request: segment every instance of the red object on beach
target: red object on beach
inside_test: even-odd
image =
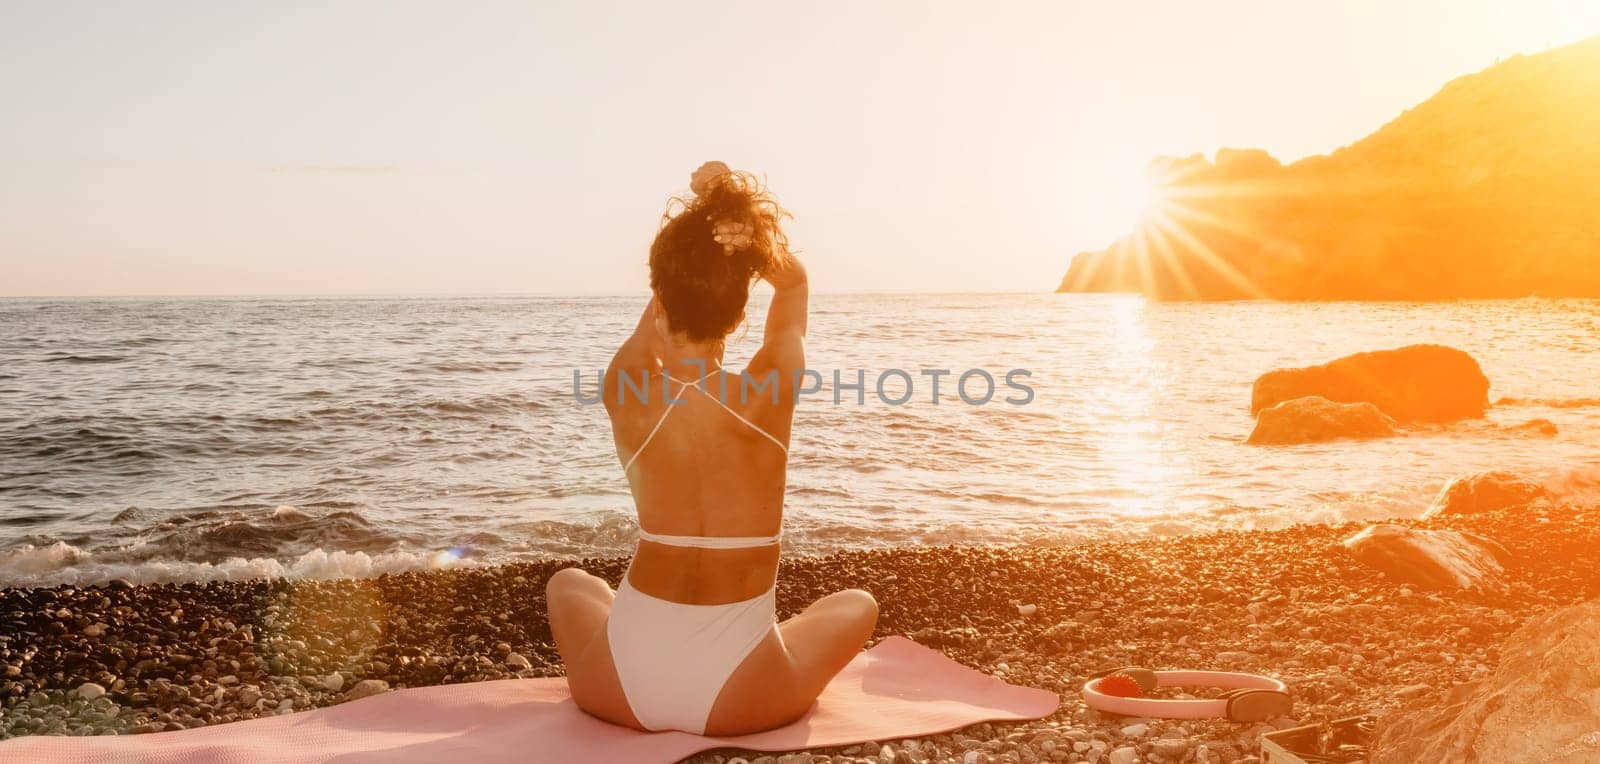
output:
[[[1230,701],[1226,698],[1200,699],[1166,699],[1118,696],[1105,692],[1103,685],[1115,675],[1087,680],[1083,686],[1082,693],[1086,705],[1098,711],[1128,716],[1175,719],[1228,718]],[[1286,694],[1288,688],[1283,682],[1269,677],[1232,672],[1174,670],[1153,671],[1156,677],[1156,687],[1212,687],[1224,689],[1268,690]]]
[[[1097,689],[1104,694],[1118,697],[1133,698],[1145,697],[1143,690],[1136,680],[1125,674],[1117,673],[1102,678],[1097,685]]]

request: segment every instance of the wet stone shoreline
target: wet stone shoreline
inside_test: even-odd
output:
[[[883,611],[874,639],[899,633],[997,677],[1058,692],[1064,701],[1055,715],[1035,722],[978,725],[951,734],[789,754],[712,751],[695,761],[938,761],[1249,762],[1259,757],[1259,734],[1272,728],[1435,702],[1453,685],[1486,675],[1496,663],[1498,641],[1535,613],[1600,596],[1600,569],[1585,561],[1600,544],[1600,511],[1593,507],[1532,505],[1472,516],[1450,516],[1401,524],[1469,531],[1497,540],[1512,556],[1507,591],[1428,590],[1396,582],[1357,561],[1337,543],[1363,526],[1353,524],[1101,543],[1062,548],[994,547],[897,548],[785,559],[779,577],[780,618],[834,590],[859,586],[875,593]],[[124,584],[0,590],[0,737],[39,734],[136,734],[214,724],[329,705],[397,688],[562,673],[544,616],[543,585],[552,572],[575,563],[616,583],[625,559],[538,562],[333,581],[261,580],[149,585]],[[1249,671],[1274,675],[1288,683],[1296,698],[1294,716],[1254,725],[1107,717],[1084,708],[1076,690],[1090,671],[1122,664]]]

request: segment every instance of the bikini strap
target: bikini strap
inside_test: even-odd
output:
[[[669,546],[708,549],[733,549],[756,548],[780,544],[780,535],[748,537],[716,536],[688,536],[651,533],[639,527],[639,539]]]
[[[660,430],[673,409],[678,406],[674,402],[669,387],[669,395],[666,402],[666,409],[646,437],[634,451],[624,465],[624,471],[626,474],[631,467]],[[669,379],[684,385],[689,384],[668,375]]]
[[[692,385],[694,389],[698,390],[707,398],[718,405],[741,422],[775,444],[787,455],[788,448],[777,438],[756,424],[722,401],[719,396],[714,396],[700,387],[700,383],[705,381],[703,376],[700,381]],[[669,375],[669,379],[684,385],[691,385]]]

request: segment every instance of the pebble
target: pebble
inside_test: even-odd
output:
[[[1191,746],[1187,740],[1162,738],[1153,741],[1152,747],[1157,753],[1170,758],[1180,758],[1187,754]]]
[[[505,657],[504,662],[507,666],[517,670],[526,670],[531,668],[531,664],[527,658],[514,652],[509,654]]]
[[[75,691],[78,697],[91,701],[106,694],[106,688],[97,683],[89,682],[80,685]]]
[[[360,699],[388,692],[391,688],[387,681],[376,679],[363,679],[356,683],[343,697],[346,702]]]
[[[1112,750],[1107,760],[1112,764],[1134,764],[1137,760],[1137,749],[1131,746],[1125,746]]]
[[[1137,738],[1142,737],[1147,733],[1148,728],[1146,724],[1142,723],[1137,723],[1122,727],[1120,731],[1124,736]]]
[[[345,681],[343,675],[336,673],[331,673],[321,679],[319,683],[323,688],[333,692],[337,692],[343,689]]]

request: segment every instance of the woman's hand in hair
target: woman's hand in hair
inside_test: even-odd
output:
[[[715,178],[732,173],[731,169],[723,162],[714,160],[706,162],[691,174],[690,190],[697,195],[703,195]]]
[[[767,281],[776,289],[780,290],[807,284],[807,274],[799,259],[791,253],[783,252],[774,257],[770,264],[764,269],[761,275]]]

